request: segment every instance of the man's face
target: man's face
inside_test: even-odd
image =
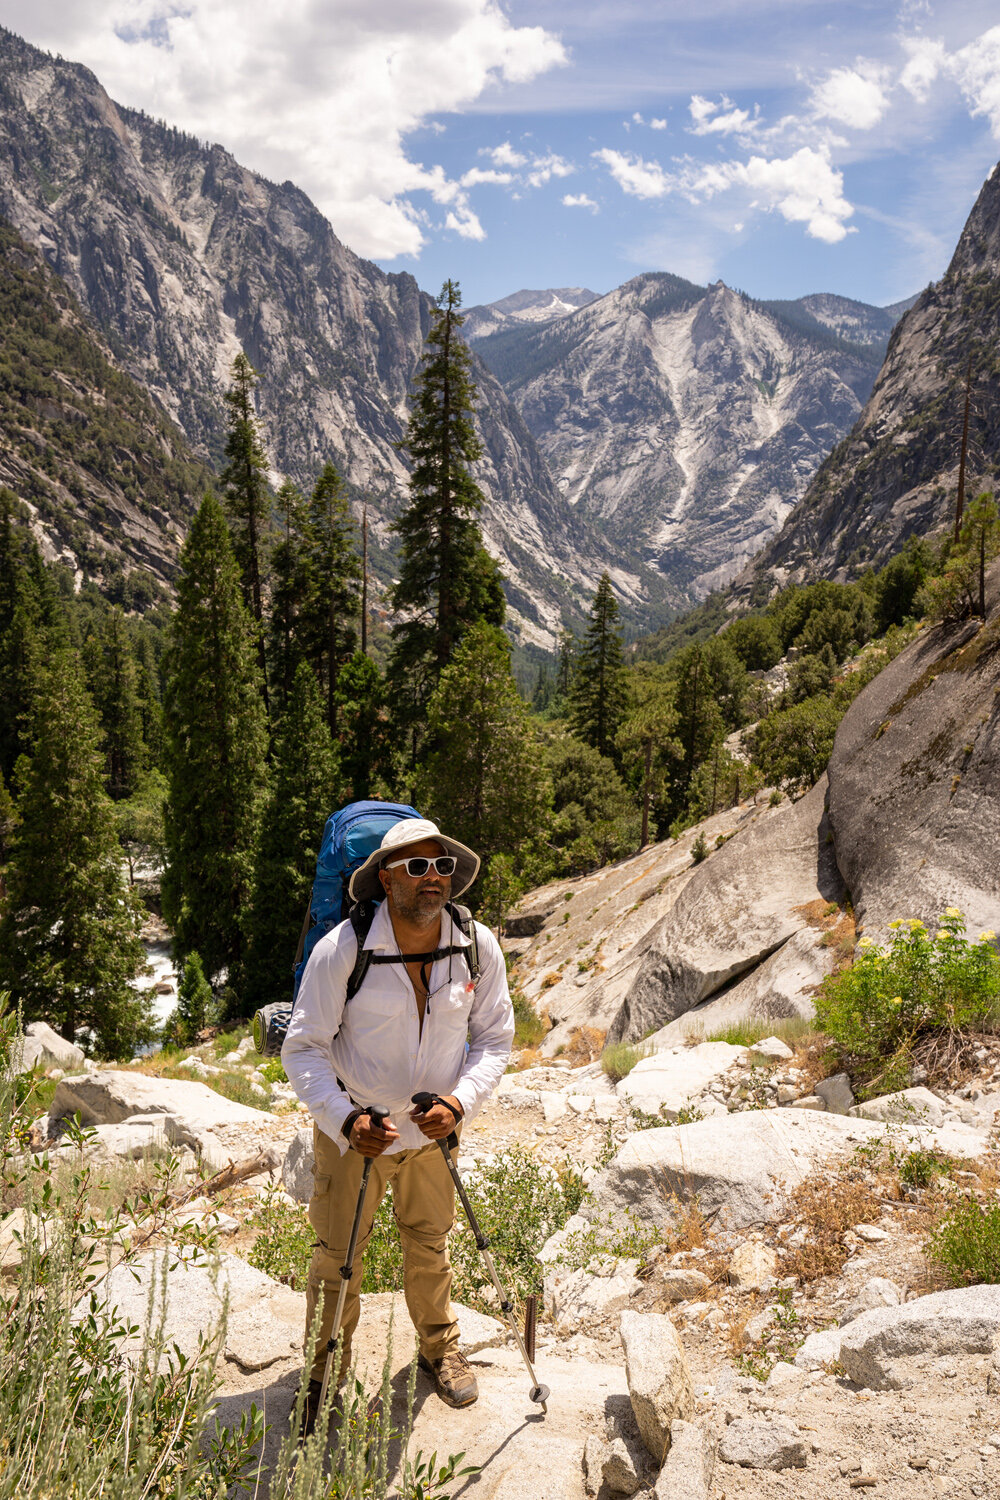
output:
[[[388,896],[392,910],[405,920],[419,927],[429,926],[438,919],[451,890],[451,877],[441,877],[431,866],[421,877],[411,877],[401,864],[392,869],[382,868],[379,873],[381,883]],[[391,862],[417,856],[432,858],[447,852],[436,840],[430,839],[406,846],[388,857]]]

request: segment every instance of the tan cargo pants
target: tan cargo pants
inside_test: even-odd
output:
[[[390,1186],[403,1255],[403,1288],[408,1311],[419,1336],[421,1354],[432,1361],[459,1347],[458,1324],[450,1302],[452,1273],[447,1251],[447,1236],[454,1223],[454,1187],[440,1148],[432,1141],[422,1148],[381,1155],[373,1160],[342,1322],[344,1339],[341,1369],[345,1373],[350,1363],[352,1338],[360,1316],[360,1290],[363,1273],[362,1256],[370,1236],[377,1207]],[[332,1140],[314,1126],[314,1191],[307,1214],[319,1241],[310,1267],[307,1291],[306,1340],[321,1295],[323,1300],[322,1319],[310,1377],[321,1381],[340,1288],[340,1268],[345,1261],[365,1159],[350,1148],[342,1154]]]

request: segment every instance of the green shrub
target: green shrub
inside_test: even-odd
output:
[[[277,1083],[288,1084],[287,1075],[279,1058],[273,1058],[259,1064],[258,1070],[268,1083],[272,1084]]]
[[[648,1112],[631,1102],[629,1108],[630,1122],[636,1131],[660,1128],[664,1128],[694,1123],[705,1118],[704,1113],[695,1106],[681,1108],[677,1113],[677,1119],[670,1119],[666,1104],[660,1105],[656,1114]]]
[[[924,1248],[926,1256],[945,1273],[952,1285],[958,1286],[985,1283],[1000,1283],[1000,1202],[985,1207],[974,1201],[968,1201],[952,1209],[937,1226]]]
[[[691,855],[693,864],[697,864],[703,861],[708,857],[709,851],[705,835],[703,831],[699,833],[692,846]]]
[[[258,1231],[247,1257],[252,1266],[297,1291],[305,1290],[309,1267],[316,1241],[314,1232],[303,1208],[285,1203],[278,1191],[268,1191],[248,1219],[247,1228]]]
[[[649,1054],[651,1049],[639,1043],[639,1045],[623,1042],[606,1045],[600,1059],[603,1072],[616,1084],[627,1076],[641,1059]]]
[[[962,1033],[994,1029],[1000,1021],[1000,959],[992,932],[983,932],[974,943],[965,938],[965,922],[957,908],[947,908],[933,937],[918,918],[890,923],[896,933],[888,949],[862,937],[854,966],[825,980],[816,1000],[817,1020],[832,1039],[845,1062],[860,1074],[868,1095],[906,1085],[915,1046],[931,1037],[960,1037]]]
[[[922,1189],[930,1187],[937,1177],[944,1175],[955,1165],[954,1161],[936,1150],[917,1147],[910,1150],[903,1158],[899,1165],[898,1173],[900,1181],[907,1187]]]
[[[211,1074],[204,1080],[207,1086],[231,1101],[261,1110],[271,1110],[271,1105],[268,1098],[255,1087],[247,1076],[241,1073],[224,1073]]]
[[[546,1026],[530,1002],[515,984],[511,992],[511,996],[515,1021],[515,1031],[513,1047],[518,1050],[539,1045],[546,1032]]]

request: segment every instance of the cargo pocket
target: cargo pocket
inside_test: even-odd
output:
[[[314,1177],[314,1191],[309,1203],[307,1212],[310,1223],[318,1238],[326,1244],[329,1238],[331,1183],[332,1179],[328,1174]]]

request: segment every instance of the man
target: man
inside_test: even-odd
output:
[[[458,1324],[450,1303],[451,1273],[446,1240],[454,1221],[454,1186],[437,1142],[479,1112],[501,1078],[508,1062],[515,1027],[503,955],[491,931],[476,923],[480,975],[474,987],[465,953],[471,941],[444,910],[447,900],[467,890],[478,874],[479,857],[425,819],[406,819],[392,826],[376,852],[352,875],[352,901],[381,900],[365,942],[374,958],[356,995],[346,1004],[346,986],[357,959],[357,938],[348,920],[319,940],[307,964],[282,1051],[286,1075],[314,1118],[315,1184],[308,1215],[318,1238],[307,1285],[306,1336],[322,1296],[323,1311],[306,1400],[306,1430],[314,1423],[340,1282],[366,1157],[373,1161],[342,1323],[343,1347],[339,1378],[346,1374],[359,1315],[363,1255],[377,1207],[389,1185],[402,1246],[404,1294],[420,1343],[419,1365],[429,1373],[442,1400],[455,1407],[469,1406],[479,1395],[474,1373],[458,1347]],[[421,1115],[410,1098],[422,1090],[439,1096],[442,1101]],[[363,1106],[389,1108],[383,1129],[375,1127]]]

